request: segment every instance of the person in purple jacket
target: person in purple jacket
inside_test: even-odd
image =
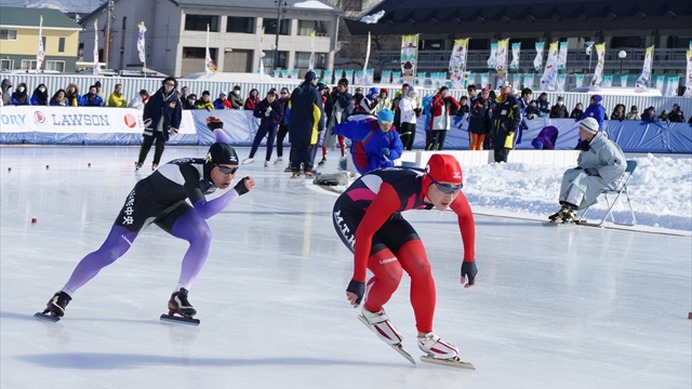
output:
[[[554,126],[546,126],[541,130],[536,138],[531,143],[534,149],[541,150],[554,150],[557,139],[559,133],[558,129]]]
[[[394,161],[402,156],[403,146],[398,134],[394,129],[393,125],[394,113],[388,109],[383,109],[378,113],[377,120],[373,118],[368,118],[361,120],[346,121],[334,127],[332,131],[337,135],[341,135],[354,141],[351,150],[354,165],[360,174],[365,174],[376,169],[394,166]]]
[[[176,314],[190,319],[197,312],[187,300],[188,290],[205,263],[210,248],[211,232],[206,220],[222,211],[234,200],[256,187],[254,179],[248,176],[244,177],[230,190],[209,201],[204,197],[218,189],[229,189],[238,168],[238,157],[234,149],[229,145],[230,139],[221,128],[223,124],[219,119],[208,120],[208,127],[214,131],[216,143],[212,144],[206,158],[181,158],[166,163],[149,176],[139,181],[130,192],[105,241],[97,250],[85,256],[76,267],[66,284],[48,302],[43,314],[57,318],[64,316],[65,309],[77,290],[98,274],[100,270],[114,262],[128,251],[141,231],[153,223],[173,236],[187,241],[190,245],[183,258],[177,286],[168,303],[170,315]]]

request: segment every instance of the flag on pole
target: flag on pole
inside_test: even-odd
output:
[[[557,84],[558,53],[558,42],[552,42],[549,46],[548,55],[546,60],[545,69],[543,75],[540,80],[542,90],[547,91],[555,91]]]
[[[40,18],[39,35],[38,49],[36,59],[37,62],[36,73],[39,73],[40,70],[44,61],[44,51],[42,35],[43,16],[41,14]]]
[[[594,45],[598,59],[597,58],[597,63],[591,83],[590,90],[599,90],[603,80],[603,74],[605,58],[605,43],[600,43]]]
[[[654,44],[646,49],[644,62],[642,72],[638,78],[635,83],[635,92],[642,92],[646,90],[649,85],[650,87],[652,64],[654,47]]]
[[[401,78],[409,82],[412,82],[416,74],[417,63],[418,43],[419,34],[415,34],[413,35],[402,35],[401,62]]]
[[[449,66],[450,78],[455,88],[459,89],[464,87],[463,83],[466,66],[468,42],[469,38],[457,39],[454,41],[454,45],[450,59]]]
[[[146,58],[145,33],[147,30],[145,26],[143,21],[140,21],[137,25],[138,29],[138,33],[136,46],[138,51],[139,57],[140,62],[142,62],[146,68]]]
[[[207,26],[206,43],[205,58],[205,71],[206,77],[210,77],[212,75],[216,73],[217,69],[212,59],[210,54],[209,41],[209,34],[210,30],[209,25],[208,23]]]
[[[536,42],[535,45],[536,55],[533,64],[534,64],[534,68],[536,72],[540,71],[542,67],[543,57],[544,42]]]
[[[558,70],[564,71],[566,69],[566,65],[568,50],[568,41],[564,41],[559,43],[559,47],[557,63],[558,65]]]
[[[315,62],[315,31],[310,32],[310,47],[311,47],[309,63],[309,70],[314,70]],[[370,33],[368,36],[368,43],[369,43],[370,37]],[[369,44],[368,45],[368,55],[369,53]],[[367,67],[367,58],[366,60],[366,65]],[[364,68],[364,73],[365,71],[366,68]]]
[[[518,70],[519,68],[519,61],[521,46],[521,42],[515,42],[517,43],[512,43],[512,59],[509,68],[513,70]]]
[[[495,69],[497,73],[498,79],[498,87],[503,81],[507,80],[507,63],[508,53],[509,39],[504,39],[497,42],[497,47],[495,63]]]
[[[367,84],[368,84],[367,79],[367,70],[371,48],[371,35],[368,31],[368,35],[366,47],[366,52],[363,69],[361,76],[361,77],[356,81],[362,85]]]
[[[587,56],[591,56],[592,50],[595,43],[594,41],[585,41],[584,43],[585,49],[585,53]]]
[[[488,59],[487,60],[487,67],[490,69],[496,68],[495,67],[497,56],[498,43],[496,42],[490,44],[490,54]]]
[[[96,75],[100,74],[100,67],[98,49],[98,20],[95,20],[93,25],[94,27],[94,46],[93,53],[94,63],[92,72],[95,76]]]
[[[264,60],[265,54],[263,50],[264,36],[264,25],[261,30],[260,40],[259,45],[260,58],[259,62],[259,69],[260,79],[263,79],[264,73]]]
[[[687,49],[686,56],[687,63],[686,70],[686,89],[685,94],[684,96],[688,98],[692,98],[692,49],[688,50]]]

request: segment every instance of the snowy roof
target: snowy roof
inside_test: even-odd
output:
[[[277,4],[275,0],[255,0],[251,1],[243,0],[227,0],[222,3],[212,0],[169,0],[179,6],[204,6],[243,9],[277,10]],[[341,14],[342,10],[318,0],[306,0],[302,1],[290,0],[284,0],[286,4],[285,10],[294,10],[320,12],[327,12]]]

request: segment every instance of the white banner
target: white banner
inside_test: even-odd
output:
[[[605,43],[595,44],[596,53],[598,58],[597,63],[591,83],[591,90],[598,90],[603,82],[603,74],[605,58]]]
[[[541,90],[546,91],[555,91],[557,84],[557,78],[558,56],[558,42],[552,42],[549,47],[548,56],[546,61],[545,68],[543,75],[540,80],[541,86]]]
[[[464,39],[458,39],[454,41],[454,45],[450,59],[449,66],[450,79],[456,89],[460,89],[464,87],[463,83],[463,79],[466,66],[466,62],[468,42],[468,38]]]
[[[42,35],[43,17],[41,14],[40,18],[39,35],[38,49],[36,58],[37,64],[36,69],[36,73],[39,73],[44,61],[44,49]]]
[[[677,92],[679,83],[679,75],[671,75],[666,77],[666,90],[664,94],[664,96],[673,97],[677,96]]]
[[[558,70],[564,70],[566,69],[566,65],[568,50],[568,43],[569,42],[565,41],[564,42],[560,42],[559,46],[558,59]]]
[[[540,71],[542,67],[543,57],[544,42],[536,42],[535,45],[536,55],[533,63],[535,71]]]
[[[97,20],[96,18],[93,25],[94,29],[94,41],[93,58],[94,62],[93,69],[93,74],[96,75],[100,74],[100,68],[98,50],[98,33],[99,35]]]
[[[490,46],[490,55],[488,59],[487,60],[487,67],[490,69],[494,69],[496,65],[496,56],[498,45],[497,43],[491,43]]]
[[[640,92],[645,91],[650,84],[651,80],[651,75],[653,56],[654,46],[652,45],[646,49],[642,72],[635,83],[635,91]]]
[[[686,88],[685,97],[692,98],[692,48],[686,52],[687,65],[686,72]],[[690,44],[692,47],[692,40]]]
[[[5,106],[0,108],[0,133],[20,133],[33,132],[56,133],[134,133],[141,134],[143,130],[142,119],[142,111],[134,108],[86,107],[29,106]],[[197,134],[190,112],[184,109],[179,134]]]
[[[584,78],[584,74],[580,73],[576,73],[578,74],[575,74],[575,87],[577,88],[581,88],[583,85]]]
[[[142,66],[146,67],[146,55],[145,48],[146,50],[145,41],[145,33],[147,30],[145,26],[143,21],[141,21],[137,24],[138,30],[138,34],[136,46],[138,51],[139,59],[144,65]]]
[[[519,68],[519,61],[521,46],[521,42],[515,42],[517,43],[512,43],[512,59],[509,68],[513,70],[518,70]]]

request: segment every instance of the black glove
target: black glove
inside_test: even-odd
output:
[[[245,184],[246,180],[247,180],[251,177],[248,176],[244,176],[234,187],[234,188],[237,192],[239,196],[249,192],[249,190]]]
[[[351,292],[357,296],[356,304],[360,304],[364,295],[365,288],[365,284],[366,283],[353,280],[351,280],[346,290],[347,292]]]
[[[470,285],[474,285],[475,281],[474,282],[475,277],[478,273],[475,261],[473,262],[463,262],[461,268],[461,276],[462,278],[467,277],[468,279],[468,284]]]

